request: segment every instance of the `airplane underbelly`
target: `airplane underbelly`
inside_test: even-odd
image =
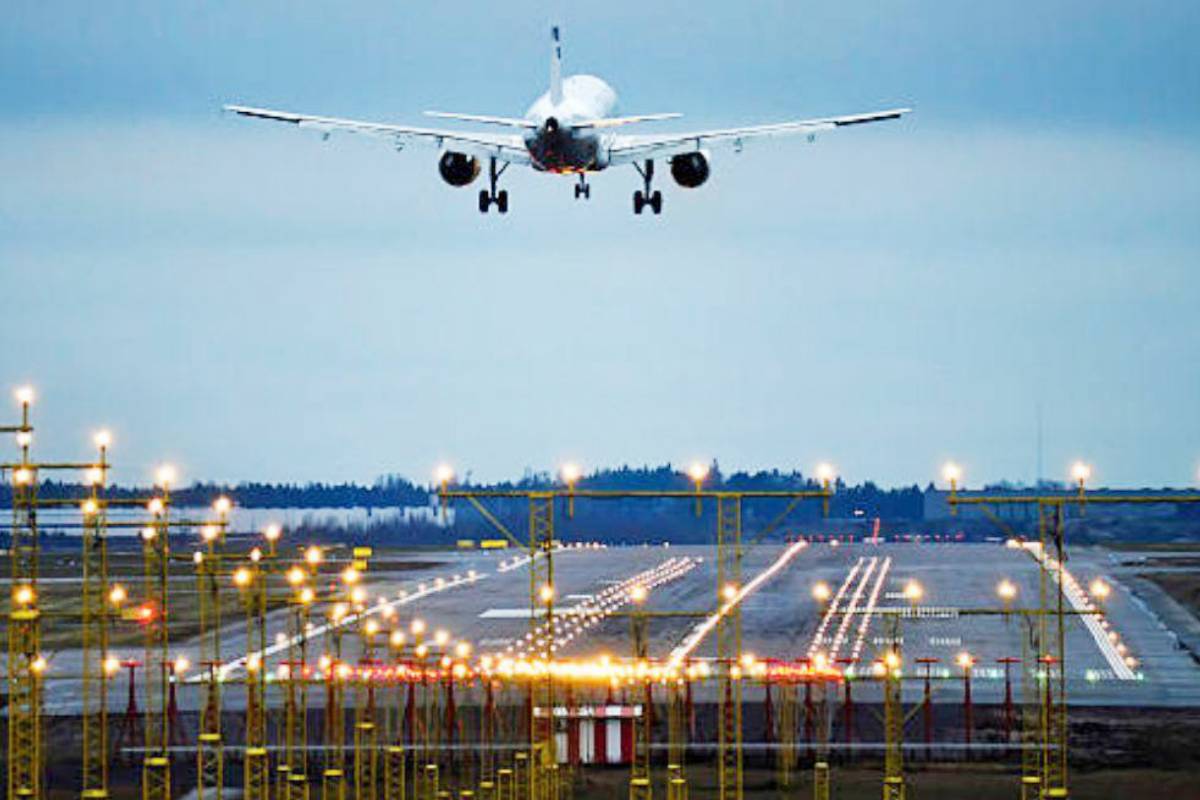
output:
[[[599,169],[599,142],[595,136],[580,137],[567,134],[549,135],[544,133],[527,141],[527,145],[535,170],[560,173],[571,173]]]

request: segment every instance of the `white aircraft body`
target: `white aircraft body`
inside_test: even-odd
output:
[[[852,115],[694,132],[631,136],[617,131],[625,126],[680,117],[675,113],[616,116],[617,94],[606,82],[592,75],[563,76],[559,27],[552,27],[552,47],[549,90],[537,99],[522,118],[426,111],[427,116],[508,129],[511,133],[426,128],[301,114],[239,105],[226,105],[224,109],[243,116],[285,122],[322,132],[326,139],[334,131],[371,135],[391,141],[398,150],[411,142],[425,142],[442,149],[437,168],[446,184],[464,188],[478,178],[486,160],[489,188],[479,191],[479,211],[486,213],[493,203],[501,214],[508,210],[508,191],[497,189],[498,180],[509,165],[520,164],[541,172],[576,176],[575,199],[591,197],[586,175],[620,165],[632,165],[641,176],[644,187],[633,194],[633,211],[639,215],[647,205],[656,215],[662,212],[662,193],[653,189],[655,158],[666,159],[675,183],[686,188],[699,187],[710,177],[711,145],[727,144],[738,150],[749,139],[801,134],[812,140],[816,133],[837,128],[898,118],[911,109],[901,108]]]

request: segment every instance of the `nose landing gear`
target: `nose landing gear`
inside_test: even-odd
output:
[[[654,163],[652,159],[647,159],[642,167],[635,163],[634,166],[644,180],[644,190],[635,191],[633,198],[633,207],[635,215],[640,215],[647,204],[655,215],[660,215],[662,208],[662,195],[660,191],[652,189],[652,181],[654,173]]]
[[[586,177],[582,172],[578,176],[578,181],[574,188],[575,199],[590,199],[590,185],[586,182]]]
[[[497,183],[499,178],[508,167],[507,162],[498,168],[496,158],[492,157],[489,161],[489,176],[490,188],[479,191],[479,209],[481,213],[487,213],[490,207],[494,202],[500,214],[505,214],[508,209],[508,194],[506,190],[497,191]]]

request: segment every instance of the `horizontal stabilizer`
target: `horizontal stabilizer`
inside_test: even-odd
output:
[[[637,123],[659,121],[679,118],[683,115],[679,113],[658,113],[641,115],[585,120],[571,123],[572,128],[604,128],[617,127]]]
[[[425,111],[425,115],[430,117],[486,124],[525,129],[537,129],[537,123],[530,120],[494,116],[434,111]]]

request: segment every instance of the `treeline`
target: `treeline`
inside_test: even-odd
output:
[[[246,482],[230,485],[204,482],[173,490],[172,502],[180,506],[205,506],[220,494],[227,494],[242,508],[361,508],[378,509],[427,505],[433,488],[410,481],[399,475],[386,475],[369,485],[353,483],[282,483]],[[885,490],[870,482],[852,486],[839,482],[830,509],[832,516],[916,520],[922,517],[922,490],[916,486]],[[692,482],[686,474],[668,465],[635,467],[628,466],[594,471],[579,480],[577,488],[643,491],[692,489]],[[714,461],[705,482],[705,489],[737,491],[817,490],[819,484],[798,471],[786,472],[775,470],[724,474]],[[553,474],[532,472],[519,479],[488,484],[465,481],[463,488],[502,490],[544,489],[562,485]],[[86,497],[87,489],[79,484],[46,481],[39,486],[39,495],[45,498],[66,499]],[[118,500],[151,496],[153,487],[106,487],[104,496]],[[815,519],[820,516],[820,503],[810,502],[801,511]],[[0,503],[11,504],[11,486],[0,486]],[[637,508],[644,510],[647,503],[639,501]]]

